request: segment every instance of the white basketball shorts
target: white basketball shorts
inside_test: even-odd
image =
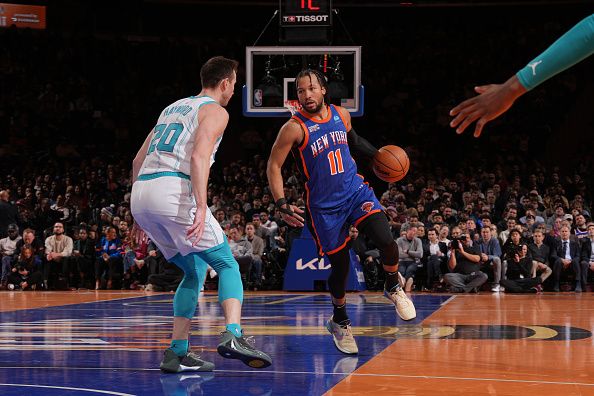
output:
[[[141,175],[132,187],[131,202],[131,211],[135,220],[162,252],[167,260],[179,253],[184,256],[194,252],[201,252],[219,245],[226,241],[226,237],[222,229],[210,211],[206,209],[204,232],[196,246],[192,246],[193,241],[187,239],[187,230],[193,223],[196,210],[195,200],[192,193],[191,183],[188,176],[177,172],[161,172],[150,175]]]

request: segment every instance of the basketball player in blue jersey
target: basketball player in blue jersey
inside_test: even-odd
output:
[[[200,72],[202,90],[199,95],[181,99],[165,108],[161,113],[157,124],[148,136],[133,162],[133,183],[131,201],[131,210],[136,222],[159,248],[167,260],[174,263],[184,271],[184,277],[177,290],[173,301],[174,321],[171,346],[165,352],[160,367],[164,372],[198,371],[213,371],[214,364],[203,360],[189,350],[189,336],[191,321],[194,315],[200,290],[205,279],[207,264],[217,271],[219,279],[219,301],[223,308],[226,326],[217,349],[223,357],[239,359],[251,367],[262,368],[272,364],[269,356],[253,347],[245,338],[240,325],[243,288],[238,265],[232,254],[224,233],[207,206],[207,186],[210,168],[228,122],[228,112],[224,109],[234,92],[238,62],[222,57],[214,57],[204,64]]]
[[[398,278],[398,249],[391,233],[387,218],[372,190],[357,171],[357,167],[350,153],[351,149],[364,157],[371,158],[379,151],[363,138],[359,137],[351,125],[350,114],[342,107],[328,104],[326,99],[327,85],[325,77],[317,70],[305,70],[300,72],[295,80],[299,102],[303,110],[297,112],[281,129],[274,144],[268,163],[267,172],[270,188],[284,221],[293,226],[303,226],[305,221],[316,241],[320,255],[328,255],[331,265],[331,274],[327,280],[334,308],[332,317],[327,321],[327,329],[332,334],[335,345],[342,352],[348,354],[358,354],[358,348],[351,330],[351,323],[347,315],[345,291],[350,264],[349,245],[349,229],[352,224],[368,236],[380,250],[383,267],[386,272],[385,295],[395,304],[397,313],[403,320],[410,320],[416,317],[414,305],[403,291]],[[307,209],[306,213],[289,203],[283,195],[283,183],[281,169],[289,152],[292,152],[306,180],[305,185]]]
[[[476,121],[474,136],[479,137],[485,124],[506,112],[520,96],[557,74],[579,62],[594,53],[594,15],[590,15],[578,23],[515,75],[502,84],[494,84],[476,87],[475,90],[479,95],[463,102],[450,111],[450,115],[455,117],[450,124],[460,134],[471,124]]]

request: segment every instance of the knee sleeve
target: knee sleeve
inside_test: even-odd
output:
[[[380,212],[372,215],[362,221],[358,226],[359,230],[367,236],[378,247],[382,264],[390,266],[397,265],[399,256],[398,251],[398,247],[391,233],[389,224],[384,213]]]
[[[174,312],[174,317],[184,317],[190,319],[194,316],[198,300],[198,296],[206,275],[206,263],[202,260],[194,253],[185,256],[177,255],[170,260],[184,271],[184,276],[180,284],[177,289],[173,302]]]
[[[232,254],[228,242],[224,243],[206,251],[197,254],[217,272],[219,279],[219,302],[222,303],[225,299],[234,298],[243,303],[243,285],[238,264]]]
[[[337,299],[341,299],[346,295],[346,284],[350,266],[349,248],[345,247],[337,252],[330,255],[328,255],[331,265],[331,273],[328,279],[328,286],[332,296]]]

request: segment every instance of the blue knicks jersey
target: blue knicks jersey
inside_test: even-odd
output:
[[[341,207],[363,183],[363,177],[357,174],[357,166],[349,151],[346,126],[339,111],[331,104],[328,108],[328,115],[325,120],[310,119],[306,113],[299,111],[292,117],[301,124],[305,137],[302,143],[294,152],[297,162],[302,169],[303,174],[307,180],[306,184],[308,207],[326,209]]]

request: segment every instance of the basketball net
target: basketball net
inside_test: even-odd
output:
[[[295,115],[297,111],[301,110],[302,108],[298,100],[285,100],[284,103],[284,107],[288,109],[291,113],[291,115]]]

